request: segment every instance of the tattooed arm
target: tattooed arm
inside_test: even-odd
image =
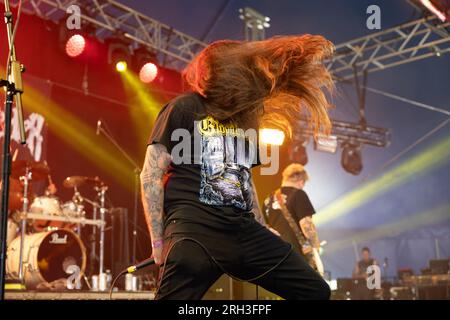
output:
[[[143,168],[140,175],[141,181],[141,191],[145,217],[151,238],[153,251],[153,256],[157,264],[162,263],[161,259],[163,235],[163,201],[164,197],[163,178],[171,161],[171,157],[168,153],[166,147],[160,144],[148,145]]]
[[[307,216],[303,218],[299,221],[299,222],[301,229],[305,236],[310,242],[313,248],[319,249],[320,245],[320,244],[316,228],[311,216]]]

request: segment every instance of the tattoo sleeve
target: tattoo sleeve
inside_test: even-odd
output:
[[[151,236],[152,242],[163,239],[163,205],[164,193],[163,178],[171,161],[171,157],[168,153],[166,147],[160,144],[154,144],[147,147],[145,159],[142,171],[140,175],[141,183],[141,192],[145,218]]]
[[[254,214],[257,221],[264,226],[267,227],[267,222],[266,224],[265,218],[262,212],[261,208],[259,204],[257,193],[253,179],[251,181],[252,185],[253,199],[253,207],[252,211]]]
[[[320,244],[316,228],[311,216],[307,216],[303,218],[302,218],[299,223],[302,231],[307,239],[309,240],[313,248],[319,248]]]

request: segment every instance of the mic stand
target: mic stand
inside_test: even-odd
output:
[[[137,164],[120,145],[108,131],[104,129],[101,124],[98,128],[100,133],[101,133],[118,149],[134,168],[134,179],[135,177],[134,186],[134,209],[133,216],[132,249],[132,263],[136,262],[137,230],[138,209],[139,185],[141,168]]]
[[[10,141],[11,143],[11,128],[12,108],[14,97],[15,96],[20,136],[20,140],[22,144],[26,144],[25,130],[23,120],[23,116],[21,100],[21,96],[23,89],[21,75],[23,67],[17,59],[13,39],[12,14],[10,7],[9,0],[4,0],[5,14],[4,14],[7,32],[9,49],[9,63],[6,67],[8,72],[6,80],[0,79],[0,87],[6,87],[6,93],[4,117],[4,135],[3,156],[2,179],[2,194],[0,240],[1,244],[0,263],[0,300],[4,300],[5,275],[6,251],[7,223],[8,215],[10,178],[11,164]]]

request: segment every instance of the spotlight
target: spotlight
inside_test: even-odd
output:
[[[125,72],[130,64],[130,60],[131,56],[128,43],[122,39],[116,38],[111,38],[104,41],[108,47],[108,63],[114,67],[119,72]]]
[[[341,164],[344,170],[354,175],[359,175],[363,168],[362,158],[361,151],[361,145],[357,143],[351,142],[346,142],[343,147],[341,162]]]
[[[127,62],[125,61],[118,61],[115,66],[117,71],[120,72],[125,72],[127,69]]]
[[[158,76],[157,58],[155,53],[150,51],[147,47],[142,47],[142,46],[135,49],[133,53],[133,69],[139,72],[139,76],[140,80],[144,83],[149,83],[153,81]]]
[[[445,22],[448,18],[446,14],[446,10],[443,8],[441,8],[445,10],[441,10],[440,6],[438,1],[426,0],[420,0],[421,4],[425,7],[432,13],[436,16],[443,22]]]
[[[158,69],[156,65],[155,64],[151,62],[148,62],[144,64],[140,70],[139,75],[139,79],[144,83],[149,83],[153,81],[156,77],[158,73]]]
[[[285,136],[283,131],[276,129],[272,129],[264,128],[262,129],[261,129],[259,134],[260,136],[260,142],[264,144],[274,145],[278,145],[278,146],[282,145],[284,140]]]
[[[317,140],[314,141],[314,149],[320,151],[334,154],[336,152],[338,144],[338,140],[336,136],[330,135],[329,136],[323,135],[319,135],[317,139]]]
[[[308,142],[307,140],[302,140],[300,141],[294,142],[290,147],[289,151],[290,159],[293,162],[299,163],[305,166],[308,162],[308,157],[306,149],[306,146]]]
[[[74,34],[68,39],[66,43],[65,48],[66,53],[68,56],[73,58],[81,55],[84,51],[86,47],[86,41],[84,37],[80,34]]]

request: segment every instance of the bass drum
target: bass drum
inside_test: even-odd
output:
[[[7,246],[9,246],[11,242],[15,239],[18,233],[18,224],[13,221],[12,219],[8,218],[7,223]]]
[[[83,275],[86,267],[86,249],[79,237],[73,231],[61,229],[33,234],[29,234],[25,236],[23,255],[24,259],[24,278],[27,288],[34,288],[39,284],[43,282],[51,282],[63,278],[67,278],[70,276],[65,271],[69,265],[77,265],[81,271],[81,275]],[[8,248],[7,254],[6,269],[7,274],[13,279],[18,279],[19,272],[20,250],[20,236],[13,240]]]

